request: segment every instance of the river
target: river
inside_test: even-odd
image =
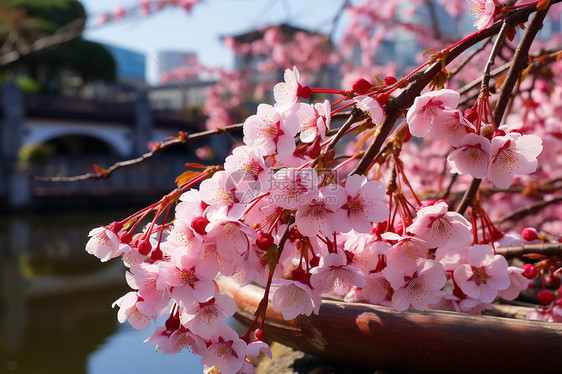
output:
[[[203,368],[199,357],[187,352],[174,355],[164,355],[152,346],[142,342],[154,331],[154,324],[144,331],[137,331],[127,324],[121,324],[116,320],[117,309],[111,309],[111,303],[129,291],[125,281],[125,269],[118,259],[103,264],[84,250],[89,229],[122,218],[134,211],[110,211],[102,213],[81,213],[9,215],[0,218],[0,373],[41,374],[96,374],[127,373],[143,374],[164,373],[202,373]]]

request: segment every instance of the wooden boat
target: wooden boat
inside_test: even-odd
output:
[[[386,307],[329,300],[323,300],[319,315],[301,316],[291,321],[287,321],[269,305],[265,330],[267,337],[290,347],[330,360],[354,365],[414,373],[521,373],[557,372],[561,368],[562,348],[562,324],[531,321],[491,316],[471,315],[440,311],[411,311],[399,312]],[[242,287],[232,279],[224,278],[218,282],[221,290],[233,297],[239,308],[235,318],[248,326],[253,319],[255,310],[263,295],[263,288],[253,285]]]

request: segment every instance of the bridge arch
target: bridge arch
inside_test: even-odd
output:
[[[49,123],[47,127],[44,123],[27,123],[25,127],[25,134],[23,138],[23,145],[28,144],[50,144],[54,146],[58,152],[67,154],[83,152],[90,153],[104,152],[121,157],[130,157],[132,149],[132,133],[130,129],[124,126],[107,126],[95,124],[91,124],[87,126],[83,124],[73,124]],[[74,140],[77,144],[72,144]]]

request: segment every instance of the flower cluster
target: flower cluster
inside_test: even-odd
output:
[[[444,137],[450,145],[457,148],[446,157],[453,173],[468,174],[475,178],[481,179],[485,177],[499,188],[508,188],[514,176],[532,173],[537,169],[537,158],[543,149],[541,139],[535,135],[523,135],[520,130],[512,129],[507,125],[496,128],[493,119],[489,123],[485,123],[480,112],[472,108],[463,113],[457,109],[459,94],[450,88],[426,93],[417,98],[408,112],[407,117],[410,131],[414,136],[421,137],[431,134],[437,137]]]
[[[354,161],[353,156],[340,163],[335,162],[333,149],[341,134],[330,133],[334,114],[353,105],[363,118],[345,132],[379,131],[386,116],[384,106],[397,81],[390,77],[376,87],[361,79],[348,91],[341,91],[341,100],[306,103],[302,100],[315,92],[334,92],[304,86],[296,68],[285,72],[285,80],[274,87],[275,105],[262,104],[244,123],[244,144],[236,148],[221,167],[207,168],[201,172],[192,172],[176,193],[122,221],[92,230],[86,250],[104,261],[120,256],[128,268],[127,281],[133,290],[116,302],[120,322],[128,321],[134,328],[144,329],[159,317],[167,316],[166,322],[146,340],[166,353],[174,353],[186,348],[201,356],[206,369],[224,373],[253,372],[248,357],[271,353],[264,339],[264,316],[268,303],[286,319],[319,313],[322,297],[327,295],[388,306],[400,311],[408,309],[440,309],[474,313],[490,308],[495,298],[514,299],[533,277],[508,263],[496,250],[507,242],[508,237],[495,228],[484,212],[475,212],[471,223],[463,215],[451,211],[444,200],[419,201],[405,175],[399,157],[399,145],[392,153],[395,176],[386,177],[379,172],[368,178],[361,174],[340,175],[341,166]],[[496,129],[479,114],[463,113],[457,109],[459,94],[446,89],[424,94],[416,99],[407,114],[408,129],[413,136],[443,138],[456,149],[447,157],[453,172],[469,174],[476,178],[486,178],[499,187],[508,187],[514,175],[534,172],[542,141],[535,135],[524,135],[506,128]],[[215,280],[220,276],[233,277],[243,284],[255,283],[265,286],[266,292],[253,326],[241,337],[223,321],[235,313],[236,305],[233,299],[220,291]],[[408,185],[416,202],[411,204],[397,186],[402,183]],[[154,219],[139,232],[134,231],[151,211],[156,211]],[[483,222],[481,229],[486,232],[479,239],[476,217]],[[174,220],[168,223],[168,213],[176,202]],[[407,141],[406,137],[394,136],[395,145]]]

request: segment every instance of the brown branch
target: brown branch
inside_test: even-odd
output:
[[[487,45],[489,44],[492,39],[493,38],[489,38],[476,49],[466,56],[465,57],[455,68],[449,71],[450,77],[454,76],[462,70],[469,62],[473,60],[474,57],[484,50]],[[477,82],[481,82],[478,78]]]
[[[160,142],[152,151],[144,154],[137,158],[124,161],[118,162],[100,172],[90,173],[69,177],[50,177],[36,176],[30,173],[26,174],[30,179],[47,182],[72,182],[93,179],[106,179],[116,170],[120,168],[135,165],[143,162],[155,156],[162,151],[178,144],[182,144],[191,141],[215,135],[239,131],[243,128],[243,124],[235,124],[213,130],[209,130],[189,135],[182,136],[181,135],[172,139]]]
[[[496,253],[501,255],[509,259],[523,256],[523,255],[535,253],[550,256],[562,256],[562,243],[543,243],[539,244],[533,244],[518,246],[499,248],[496,249]]]
[[[516,210],[513,212],[495,221],[494,224],[501,224],[507,221],[514,221],[519,220],[529,215],[533,214],[542,209],[550,205],[556,204],[562,202],[562,197],[559,197],[548,200],[544,200],[538,201]]]
[[[523,37],[516,50],[511,67],[503,84],[501,92],[493,112],[494,121],[498,125],[501,123],[506,107],[514,86],[519,78],[520,72],[526,67],[529,50],[538,32],[541,28],[544,20],[550,7],[550,4],[546,9],[536,12],[528,25]],[[464,214],[465,210],[472,204],[482,179],[473,178],[469,187],[456,210],[459,214]],[[507,20],[503,22],[504,27],[508,27]],[[488,71],[488,80],[489,78],[489,69]]]
[[[386,118],[381,127],[381,131],[371,144],[358,164],[351,174],[363,174],[369,170],[371,164],[378,154],[384,142],[389,135],[396,121],[408,107],[412,105],[414,100],[436,75],[441,71],[442,67],[441,60],[429,67],[409,88],[405,90],[398,96],[387,103],[385,107]],[[477,43],[498,33],[502,26],[503,22],[497,22],[489,28],[473,35],[473,37],[466,39],[450,50],[448,55],[445,59],[445,65],[447,65],[465,51]],[[535,6],[530,6],[516,11],[507,16],[504,22],[512,27],[526,21],[529,15],[537,11]],[[550,4],[558,2],[562,0],[553,0]]]

